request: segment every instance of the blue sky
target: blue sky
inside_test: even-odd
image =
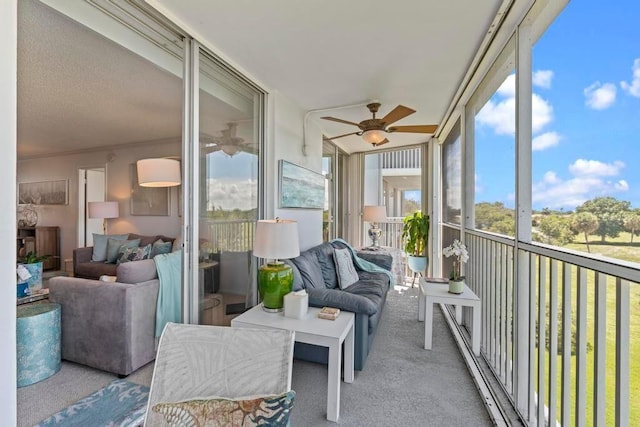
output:
[[[536,43],[533,52],[534,87],[533,112],[533,201],[535,210],[546,207],[569,210],[596,196],[613,196],[621,200],[629,200],[634,207],[640,207],[640,95],[640,2],[628,0],[613,2],[582,0],[572,1]],[[477,143],[479,147],[476,156],[476,201],[501,201],[512,208],[515,182],[514,173],[514,76],[510,76],[476,117]]]

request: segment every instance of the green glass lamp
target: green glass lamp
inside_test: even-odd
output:
[[[296,221],[277,219],[273,220],[261,220],[257,223],[254,242],[253,255],[259,258],[264,258],[269,261],[260,267],[258,273],[258,289],[264,310],[270,312],[279,312],[283,310],[284,295],[292,291],[293,283],[293,272],[291,267],[279,260],[293,258],[299,256],[298,230]]]

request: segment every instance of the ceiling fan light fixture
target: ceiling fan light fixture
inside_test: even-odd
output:
[[[385,132],[382,130],[376,129],[378,130],[368,130],[366,131],[362,134],[362,138],[368,143],[372,144],[376,144],[382,142],[386,137]]]

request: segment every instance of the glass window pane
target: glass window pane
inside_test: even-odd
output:
[[[229,325],[232,318],[243,311],[251,301],[254,276],[251,265],[254,228],[258,218],[260,145],[260,94],[236,79],[220,67],[206,53],[200,55],[200,137],[199,176],[200,181],[199,270],[200,324]]]
[[[462,156],[460,130],[460,122],[458,122],[453,130],[447,137],[443,145],[442,166],[443,192],[443,221],[447,223],[457,224],[461,224],[461,220],[462,174],[461,162]]]

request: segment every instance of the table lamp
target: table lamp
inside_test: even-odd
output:
[[[368,230],[368,234],[372,241],[371,248],[378,248],[378,241],[381,236],[382,232],[378,226],[378,223],[386,221],[386,207],[383,205],[370,205],[368,206],[364,206],[363,213],[363,220],[370,223],[370,229]]]
[[[103,219],[103,234],[106,234],[106,219],[119,217],[119,203],[116,201],[97,201],[95,202],[88,202],[88,218],[94,218]]]
[[[274,220],[259,220],[256,227],[253,251],[254,256],[271,260],[259,268],[258,275],[258,289],[263,305],[263,309],[268,312],[279,312],[283,310],[283,297],[293,289],[293,271],[291,267],[279,260],[297,257],[300,253],[299,249],[297,221],[277,219]]]

